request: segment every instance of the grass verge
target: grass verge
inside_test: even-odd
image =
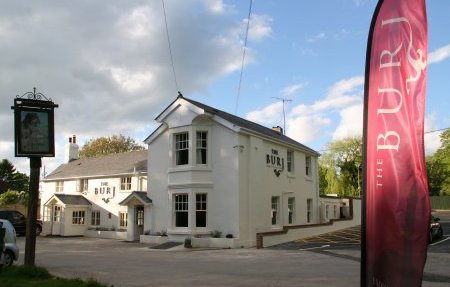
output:
[[[0,269],[0,286],[17,287],[21,287],[25,286],[30,287],[113,287],[98,282],[93,279],[90,279],[86,281],[79,279],[68,279],[52,276],[45,268],[39,267],[17,266],[11,266],[11,267]]]

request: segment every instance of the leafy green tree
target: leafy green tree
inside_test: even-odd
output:
[[[441,147],[433,155],[426,158],[428,180],[428,184],[429,192],[431,196],[442,195],[450,195],[450,129],[446,129],[441,135]]]
[[[81,149],[79,154],[80,158],[93,157],[101,156],[115,153],[119,153],[138,150],[142,150],[146,149],[141,145],[137,144],[135,140],[129,137],[126,137],[122,135],[115,135],[108,137],[102,137],[94,139],[89,140]]]
[[[344,196],[359,196],[361,191],[362,179],[361,167],[362,165],[362,142],[361,138],[347,138],[329,143],[326,148],[327,151],[323,154],[319,162],[321,168],[324,172],[324,178],[328,182],[319,184],[319,186],[325,189],[320,191],[325,194],[334,193]]]
[[[24,191],[22,191],[8,190],[0,195],[0,205],[18,204],[26,204],[28,199],[28,193]]]
[[[18,172],[11,162],[5,158],[0,161],[0,195],[8,190],[23,191],[28,191],[29,177],[25,174]]]

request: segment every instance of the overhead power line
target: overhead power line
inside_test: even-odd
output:
[[[179,89],[176,75],[174,62],[172,52],[171,43],[169,34],[169,30],[168,28],[166,12],[164,0],[160,0],[162,1],[163,10],[164,14],[165,25],[166,29],[166,33],[168,44],[171,62],[174,80],[176,87],[177,91],[179,91]]]
[[[252,8],[252,0],[250,0],[250,2],[247,20],[247,24],[245,36],[243,51],[242,59],[241,68],[237,93],[235,109],[235,115],[237,114],[239,101],[240,94],[244,67],[246,52],[248,36],[250,21],[251,14]]]

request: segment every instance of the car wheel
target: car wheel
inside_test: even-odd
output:
[[[7,250],[6,250],[4,254],[4,266],[7,267],[11,266],[13,265],[14,257],[14,256],[11,251]]]
[[[437,234],[438,239],[439,238],[442,238],[443,236],[443,231],[442,227],[439,227]]]
[[[42,227],[39,225],[37,225],[36,228],[36,236],[39,236],[40,235],[42,231]]]

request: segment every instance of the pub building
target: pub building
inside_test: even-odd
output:
[[[276,127],[271,129],[179,95],[175,100],[156,117],[159,127],[145,139],[149,151],[134,152],[89,159],[79,159],[75,156],[69,157],[70,162],[63,164],[45,178],[41,202],[45,224],[53,227],[52,234],[69,235],[82,234],[81,225],[88,234],[100,234],[108,229],[115,229],[116,237],[132,241],[151,242],[159,235],[164,235],[168,241],[183,242],[187,238],[208,240],[213,237],[225,238],[227,247],[251,247],[256,246],[256,233],[282,229],[287,226],[317,224],[321,222],[318,174],[318,152],[284,135],[282,128]],[[55,230],[55,221],[60,223],[59,230]],[[122,155],[127,161],[119,159]],[[72,141],[68,146],[76,144]]]

